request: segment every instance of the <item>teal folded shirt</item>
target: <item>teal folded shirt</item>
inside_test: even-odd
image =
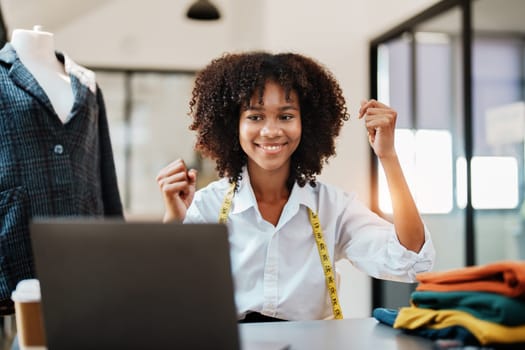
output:
[[[411,295],[411,302],[418,307],[423,308],[439,310],[444,309],[464,311],[481,320],[492,322],[507,326],[512,326],[525,325],[525,301],[494,293],[480,292],[442,292],[420,291],[414,291]]]

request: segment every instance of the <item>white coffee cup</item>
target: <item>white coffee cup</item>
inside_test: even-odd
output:
[[[21,349],[45,349],[46,344],[42,314],[41,309],[41,300],[40,285],[38,279],[26,279],[19,282],[16,288],[12,293],[11,298],[14,302],[15,306],[15,313],[19,345]]]

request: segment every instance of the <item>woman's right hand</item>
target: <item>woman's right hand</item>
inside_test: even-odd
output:
[[[192,201],[195,193],[196,187],[197,171],[194,169],[188,170],[182,159],[177,159],[159,171],[156,179],[163,197],[166,210],[163,221],[165,222],[174,221],[181,221],[185,219],[186,212]]]

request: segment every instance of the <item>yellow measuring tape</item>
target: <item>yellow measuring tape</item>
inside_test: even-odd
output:
[[[323,268],[325,279],[332,305],[332,309],[335,319],[342,319],[343,317],[341,308],[339,304],[334,273],[326,244],[318,216],[308,208],[309,217],[312,228]]]
[[[229,212],[230,211],[233,197],[236,186],[235,182],[230,185],[230,186],[224,198],[219,214],[219,223],[226,224]]]
[[[330,295],[330,299],[331,301],[333,314],[335,319],[342,319],[343,317],[342,310],[339,303],[336,287],[336,281],[334,275],[334,270],[332,266],[327,247],[324,238],[318,215],[314,213],[308,208],[309,218],[313,231],[325,277],[326,286]],[[230,187],[224,198],[222,206],[219,213],[219,223],[226,224],[229,212],[230,211],[234,193],[237,184],[233,182]]]

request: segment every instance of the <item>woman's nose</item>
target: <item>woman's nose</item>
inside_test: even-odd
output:
[[[268,137],[274,137],[281,136],[282,134],[282,129],[277,123],[270,121],[266,123],[265,123],[260,132],[261,136]]]

